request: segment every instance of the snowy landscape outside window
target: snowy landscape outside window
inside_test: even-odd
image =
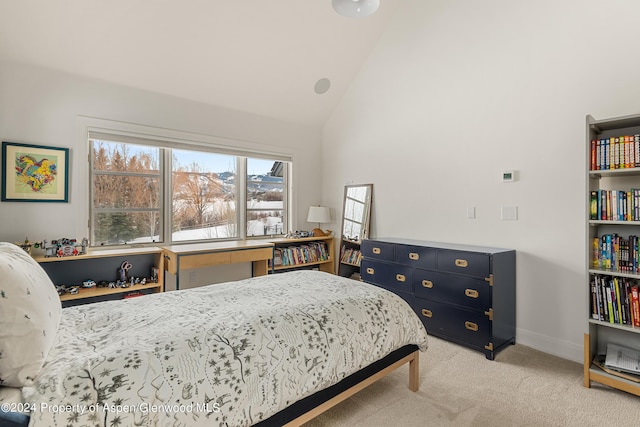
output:
[[[284,235],[287,218],[287,180],[290,162],[248,157],[204,151],[160,147],[91,139],[91,195],[90,246],[101,246],[146,243],[171,243],[242,239],[246,237]],[[238,227],[242,218],[246,218],[246,227]],[[238,176],[247,178],[239,181]]]

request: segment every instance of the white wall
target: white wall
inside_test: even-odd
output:
[[[516,0],[407,0],[324,129],[323,203],[340,208],[343,184],[374,183],[372,236],[400,237],[512,248],[517,250],[517,342],[576,361],[582,361],[583,333],[587,331],[586,224],[585,117],[588,113],[599,119],[640,113],[640,88],[637,25],[640,3],[632,0],[546,0],[535,2]],[[500,221],[500,206],[518,206],[518,221]],[[501,172],[510,169],[519,170],[519,181],[506,184],[501,182]],[[476,207],[477,219],[466,219],[467,207]]]
[[[88,117],[109,121],[117,121],[146,128],[161,128],[167,132],[174,131],[185,132],[203,140],[224,138],[231,145],[271,152],[291,153],[294,159],[294,227],[308,229],[306,221],[307,207],[312,204],[319,204],[321,196],[320,183],[321,130],[171,97],[20,64],[0,62],[0,138],[5,141],[70,148],[70,203],[44,203],[0,202],[0,240],[19,241],[27,236],[33,241],[63,237],[87,237],[88,203],[88,165],[86,161],[87,141],[81,130]]]

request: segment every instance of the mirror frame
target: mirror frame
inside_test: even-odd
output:
[[[343,202],[342,221],[340,230],[341,236],[341,241],[343,240],[358,243],[367,238],[368,238],[370,229],[371,215],[372,200],[373,184],[356,184],[352,185],[345,185],[344,190]],[[366,194],[364,202],[364,207],[361,224],[362,224],[361,231],[357,239],[349,238],[344,234],[346,217],[345,215],[347,206],[349,189],[360,187],[366,187]]]

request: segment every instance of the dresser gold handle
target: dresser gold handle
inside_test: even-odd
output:
[[[479,296],[479,292],[476,290],[471,289],[467,289],[465,290],[465,294],[467,297],[474,298],[478,298]]]
[[[426,317],[431,318],[432,316],[432,311],[427,309],[422,309],[422,315]]]
[[[372,251],[374,254],[379,255],[381,253],[381,249],[377,247],[374,247]]]
[[[463,259],[456,259],[455,261],[455,265],[458,267],[463,267],[463,268],[468,266],[468,261]]]
[[[417,253],[410,253],[409,255],[409,259],[414,260],[419,260],[419,254]]]
[[[422,286],[426,288],[433,288],[433,282],[428,280],[423,280],[422,282]]]
[[[366,269],[367,274],[373,275],[374,273],[374,268],[369,267],[369,268]]]
[[[396,280],[400,282],[405,282],[406,278],[405,276],[401,274],[397,274],[396,276]]]
[[[477,332],[478,330],[478,325],[472,322],[466,321],[465,324],[465,328],[471,331]]]

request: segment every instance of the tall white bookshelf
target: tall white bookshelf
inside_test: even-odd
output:
[[[609,306],[605,317],[602,297],[607,288],[598,286],[606,282],[621,289],[620,296],[624,298],[624,289],[640,283],[640,268],[634,264],[633,260],[627,261],[624,254],[634,252],[619,248],[617,255],[610,267],[605,259],[612,259],[603,254],[602,240],[607,251],[607,236],[613,236],[614,241],[629,241],[631,236],[640,236],[640,200],[633,195],[632,189],[640,189],[640,152],[634,141],[627,152],[627,142],[620,143],[620,137],[640,135],[640,115],[635,115],[601,120],[597,120],[590,116],[586,117],[587,171],[588,188],[586,197],[587,233],[587,245],[586,252],[588,281],[585,285],[588,297],[587,311],[588,321],[588,331],[584,336],[584,385],[589,388],[594,381],[640,396],[640,383],[632,376],[627,378],[598,365],[598,357],[605,354],[608,342],[640,350],[640,327],[624,323],[629,314],[623,314],[624,308],[621,303],[618,314],[610,313]],[[592,192],[596,192],[598,201],[593,212]],[[608,216],[606,208],[607,197],[610,204]],[[602,141],[599,145],[593,141]],[[610,205],[612,197],[614,206]]]

